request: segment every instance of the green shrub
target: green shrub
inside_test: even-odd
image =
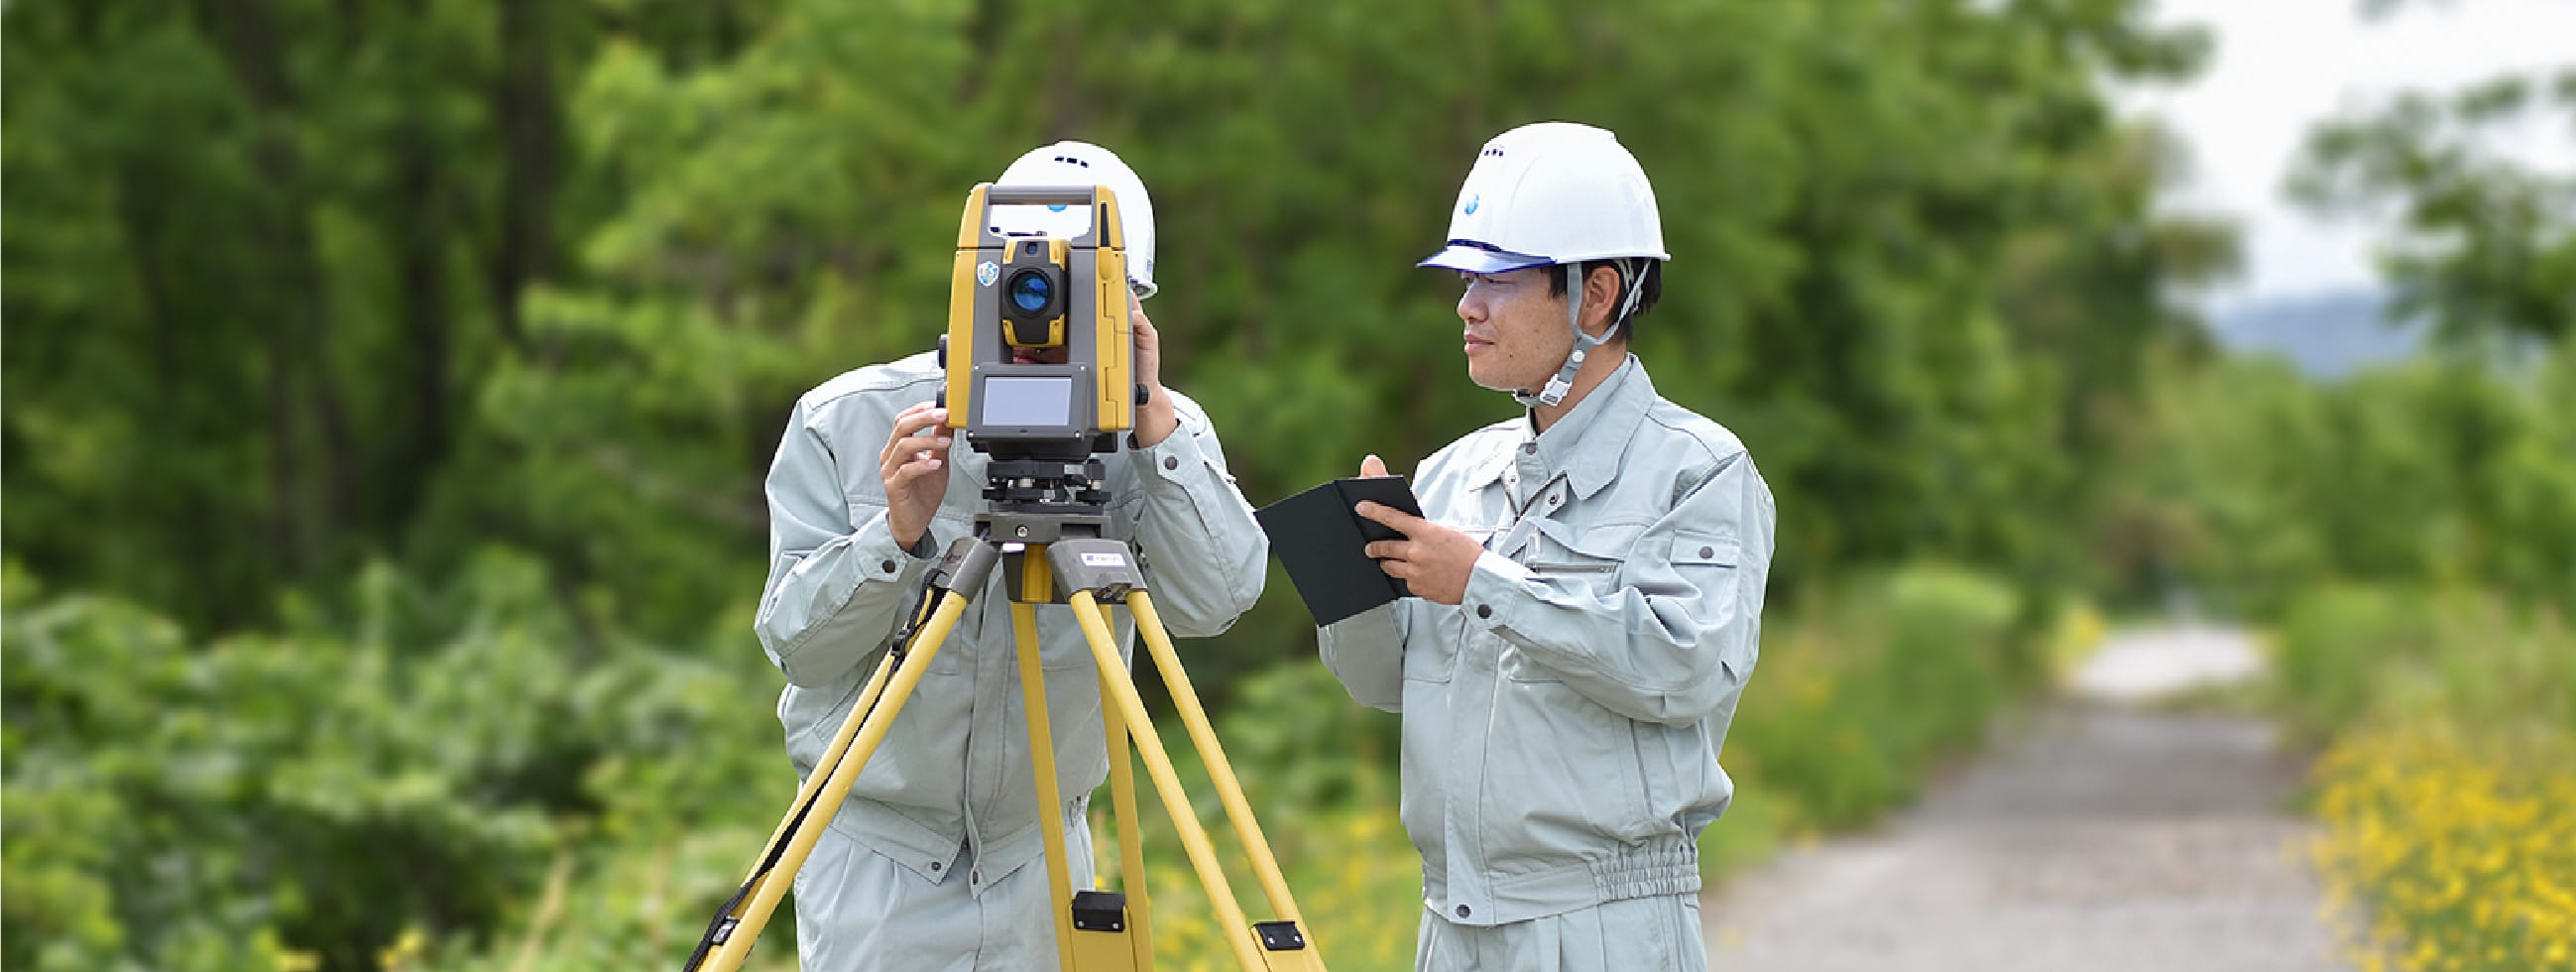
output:
[[[1973,573],[1943,567],[1912,567],[1850,586],[1767,627],[1764,650],[1729,738],[1725,761],[1738,778],[1739,801],[1778,800],[1791,826],[1840,827],[1861,823],[1916,795],[1919,780],[1936,759],[1974,747],[1994,714],[2024,687],[2040,683],[2046,663],[2038,638],[2020,625],[2021,599],[2010,588]]]
[[[2153,596],[2176,582],[2194,585],[2222,610],[2273,620],[2321,583],[2353,583],[2434,588],[2475,587],[2576,613],[2576,409],[2576,342],[2504,371],[2459,362],[2419,361],[2360,374],[2340,384],[2311,384],[2274,362],[2229,360],[2201,366],[2174,365],[2166,379],[2151,383],[2139,455],[2112,494],[2100,544],[2133,596]]]
[[[2327,736],[2366,721],[2429,719],[2480,727],[2511,728],[2535,726],[2576,733],[2576,637],[2553,607],[2521,605],[2495,595],[2474,592],[2430,593],[2402,588],[2337,586],[2294,599],[2280,630],[2276,669],[2280,702],[2297,729],[2312,737]]]
[[[657,842],[675,842],[708,817],[759,820],[791,794],[756,698],[759,655],[730,670],[633,646],[603,649],[588,663],[532,561],[494,553],[442,588],[422,588],[388,569],[358,579],[348,619],[305,604],[293,632],[192,645],[169,620],[117,600],[80,596],[48,598],[14,568],[6,581],[5,754],[5,965],[24,969],[379,967],[422,943],[475,945],[523,918],[556,860],[626,876]],[[673,887],[673,896],[722,895],[719,879]],[[720,870],[735,873],[762,836],[749,834]]]

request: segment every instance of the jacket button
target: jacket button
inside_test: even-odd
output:
[[[929,863],[928,869],[935,873],[942,871],[943,867],[943,863],[934,861]]]
[[[888,573],[894,573],[896,569],[896,563],[892,560],[883,560],[880,565],[881,572]]]
[[[1163,461],[1164,468],[1167,470],[1176,470],[1178,465],[1178,461],[1176,457],[1166,456]]]
[[[1699,551],[1699,556],[1703,558],[1708,558],[1713,557],[1714,552],[1713,547],[1703,546]]]
[[[1530,455],[1534,455],[1537,450],[1535,443],[1523,443],[1521,450],[1524,454]]]
[[[1476,614],[1481,619],[1490,619],[1492,611],[1489,605],[1481,604],[1476,607]]]
[[[1456,907],[1455,912],[1457,916],[1463,919],[1471,916],[1471,907],[1462,904]]]

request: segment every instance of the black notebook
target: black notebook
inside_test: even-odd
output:
[[[1352,511],[1357,503],[1366,499],[1420,517],[1420,507],[1403,475],[1336,479],[1289,497],[1255,512],[1275,554],[1319,626],[1330,624],[1410,594],[1402,582],[1385,574],[1363,549],[1367,542],[1402,538],[1402,534]]]

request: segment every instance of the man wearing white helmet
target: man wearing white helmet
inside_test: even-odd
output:
[[[1107,761],[1095,663],[1066,606],[1037,607],[1062,807],[1037,807],[1003,573],[996,570],[990,588],[975,597],[794,879],[798,955],[806,971],[1051,969],[1058,959],[1040,827],[1064,827],[1075,888],[1090,886],[1092,849],[1085,818],[1088,796],[1105,778]],[[770,569],[756,619],[757,636],[788,682],[776,709],[799,777],[811,773],[920,588],[923,571],[956,539],[972,535],[987,459],[970,449],[953,449],[943,410],[932,405],[945,371],[928,352],[840,374],[798,400],[765,485],[772,521]],[[1160,616],[1175,637],[1214,636],[1252,606],[1264,584],[1267,541],[1229,475],[1215,433],[1199,406],[1161,384],[1158,334],[1138,306],[1131,305],[1137,380],[1151,390],[1120,455],[1107,458],[1110,512],[1145,554]],[[1065,142],[1031,151],[997,180],[1004,185],[1107,185],[1118,201],[1133,294],[1139,300],[1155,293],[1153,208],[1142,182],[1112,153],[1087,143]],[[1088,227],[1083,207],[996,206],[997,232],[1071,236]],[[1133,644],[1133,620],[1119,606],[1114,625],[1123,652]]]
[[[1704,969],[1696,837],[1727,808],[1733,788],[1717,757],[1755,656],[1775,518],[1772,496],[1740,441],[1724,428],[1661,397],[1627,346],[1632,325],[1659,298],[1665,254],[1654,195],[1641,167],[1607,130],[1552,122],[1512,129],[1484,145],[1459,194],[1445,248],[1421,264],[1455,270],[1466,282],[1458,307],[1468,376],[1481,386],[1511,393],[1527,412],[1468,435],[1425,459],[1414,482],[1426,519],[1364,502],[1358,512],[1400,531],[1406,539],[1372,542],[1368,553],[1416,595],[1319,629],[1320,656],[1359,702],[1402,714],[1402,818],[1423,859],[1425,909],[1417,944],[1417,969]],[[1371,455],[1362,474],[1385,473]]]

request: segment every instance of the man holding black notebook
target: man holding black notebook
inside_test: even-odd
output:
[[[1367,542],[1364,551],[1412,593],[1319,627],[1320,656],[1360,703],[1403,714],[1403,822],[1423,858],[1425,909],[1417,946],[1417,969],[1704,969],[1696,837],[1727,808],[1733,789],[1717,758],[1742,689],[1754,666],[1774,523],[1774,501],[1741,442],[1723,427],[1658,396],[1642,362],[1626,352],[1633,325],[1659,298],[1665,254],[1654,195],[1641,167],[1607,130],[1547,122],[1504,132],[1481,150],[1453,209],[1447,248],[1422,263],[1459,272],[1467,375],[1480,386],[1511,393],[1527,413],[1470,434],[1425,459],[1415,480],[1422,517],[1366,500],[1354,512],[1401,536]],[[1373,455],[1361,475],[1387,474]]]

